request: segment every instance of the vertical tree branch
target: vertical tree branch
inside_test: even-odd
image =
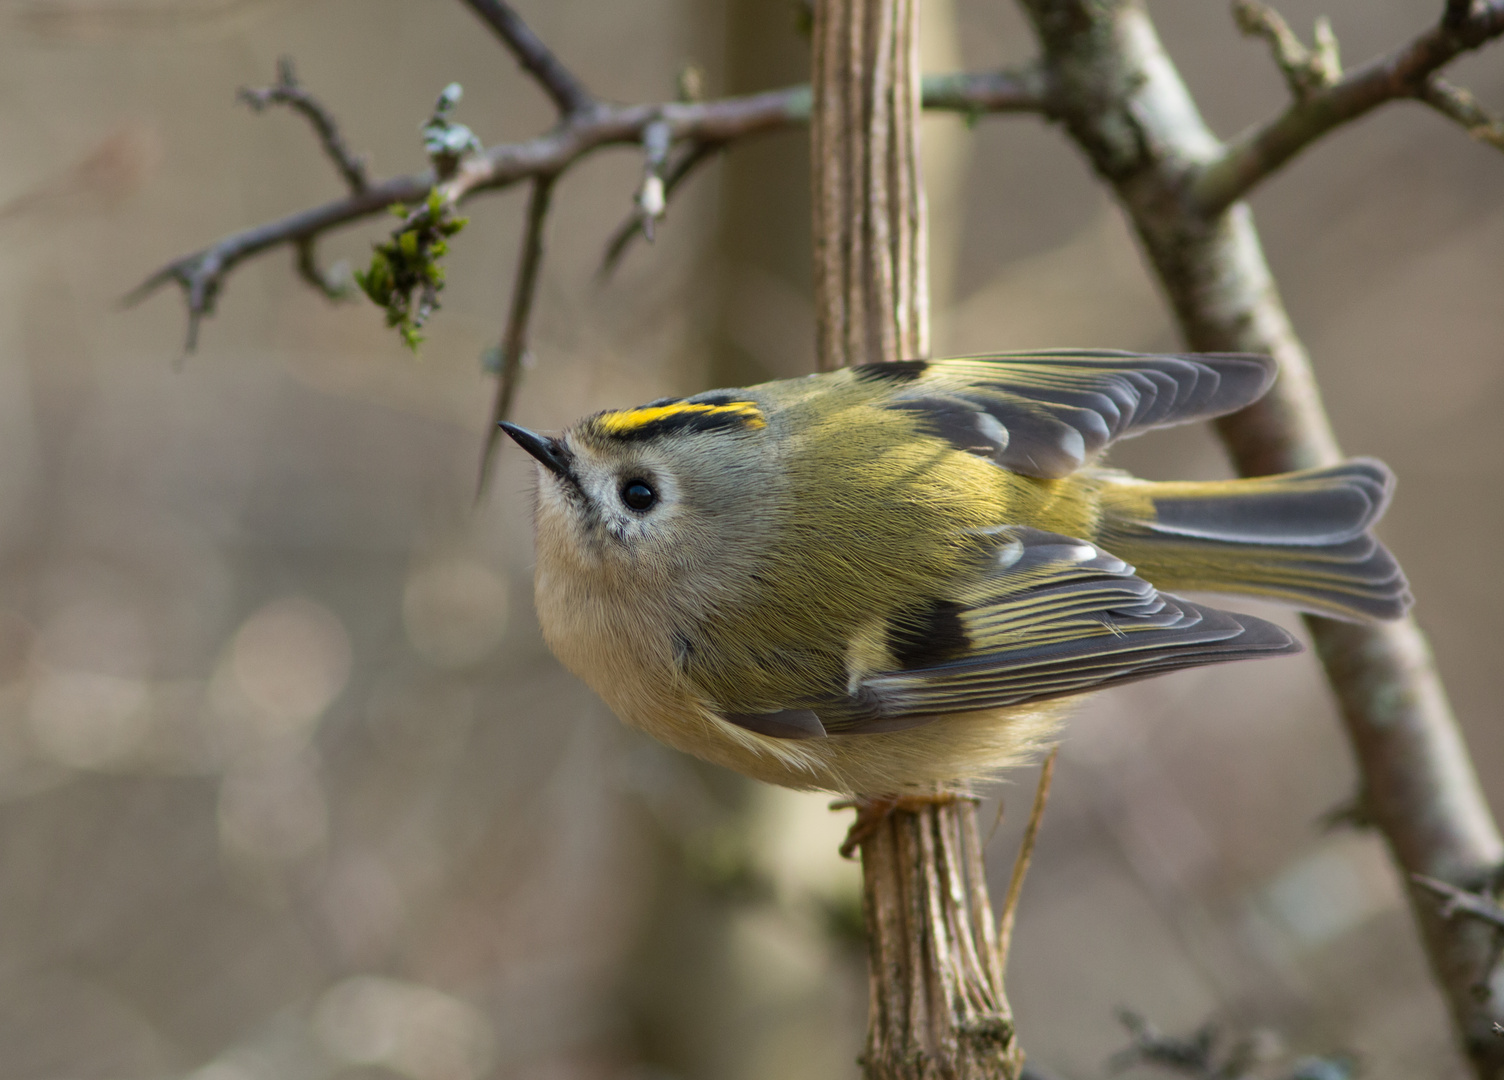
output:
[[[1211,213],[1192,196],[1198,177],[1224,150],[1207,130],[1141,5],[1124,0],[1022,0],[1042,40],[1057,81],[1057,107],[1069,131],[1116,193],[1131,218],[1191,349],[1266,352],[1279,362],[1280,376],[1272,391],[1256,405],[1217,423],[1239,472],[1252,475],[1334,463],[1342,457],[1320,399],[1310,360],[1281,303],[1245,203]],[[1381,830],[1402,869],[1475,890],[1495,879],[1504,850],[1426,644],[1413,620],[1381,625],[1354,625],[1313,617],[1306,620],[1338,702],[1361,772],[1363,810]],[[1504,1015],[1504,979],[1488,928],[1472,920],[1446,921],[1412,888],[1412,908],[1465,1050],[1479,1078],[1504,1078],[1504,1043],[1491,1032]]]
[[[543,236],[555,177],[541,176],[534,181],[531,189],[524,235],[519,251],[518,263],[507,321],[501,340],[498,381],[478,478],[477,497],[484,494],[502,431],[499,423],[508,418],[520,378],[527,345],[527,335],[544,249]]]
[[[824,370],[848,364],[922,357],[928,350],[926,234],[917,141],[920,94],[917,30],[918,0],[819,0],[814,27],[813,185],[815,267],[819,364]],[[862,1066],[870,1080],[1018,1078],[1023,1063],[1006,997],[972,800],[940,795],[932,802],[906,800],[863,835],[861,846],[870,967],[869,1032]]]
[[[928,353],[927,234],[916,137],[921,103],[917,51],[917,0],[842,1],[817,4],[813,112],[815,289],[817,310],[822,314],[816,353],[822,370],[854,363],[918,358]]]

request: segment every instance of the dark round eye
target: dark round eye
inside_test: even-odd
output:
[[[620,497],[625,504],[632,509],[639,511],[645,511],[651,508],[657,501],[657,494],[647,482],[640,478],[633,478],[624,482],[620,490]]]

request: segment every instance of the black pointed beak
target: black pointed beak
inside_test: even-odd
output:
[[[551,471],[563,479],[573,483],[574,479],[569,467],[569,454],[558,440],[541,436],[521,426],[502,420],[499,425],[518,445]]]

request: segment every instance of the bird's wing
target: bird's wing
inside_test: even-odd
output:
[[[1231,413],[1259,398],[1273,382],[1276,367],[1269,357],[1242,354],[1148,355],[1119,352],[1063,350],[946,360],[863,365],[852,370],[854,379],[888,383],[887,408],[913,413],[923,430],[1020,473],[1041,478],[1061,478],[1081,468],[1115,440],[1153,428]]]
[[[863,675],[847,697],[789,704],[812,711],[827,733],[877,732],[917,726],[939,714],[996,708],[1078,693],[1190,666],[1301,651],[1284,629],[1260,619],[1197,604],[1158,591],[1119,559],[1084,541],[1028,528],[1010,527],[997,531],[989,563],[948,597],[889,622],[886,646],[896,665],[890,670]]]

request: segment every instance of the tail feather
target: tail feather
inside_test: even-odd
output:
[[[1146,483],[1109,477],[1103,493],[1104,516],[1098,537],[1103,547],[1135,565],[1141,575],[1162,589],[1243,593],[1278,600],[1303,609],[1351,620],[1398,618],[1412,603],[1406,580],[1396,560],[1369,530],[1386,509],[1395,481],[1384,464],[1365,458],[1333,467],[1231,482],[1205,483]]]

